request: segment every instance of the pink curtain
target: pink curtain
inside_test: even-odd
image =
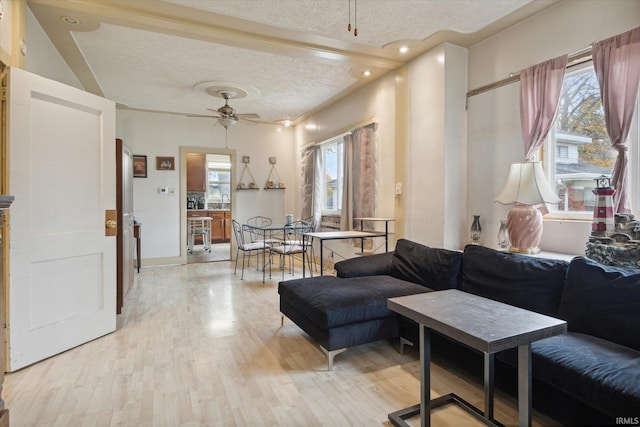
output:
[[[520,112],[525,155],[527,161],[533,160],[535,153],[542,144],[552,126],[557,109],[568,58],[567,54],[524,69],[520,73],[520,83],[521,87],[520,98]]]
[[[343,189],[341,230],[354,230],[354,218],[363,217],[374,217],[376,204],[376,190],[377,139],[376,134],[377,124],[373,123],[352,131],[351,135],[345,136],[345,148],[343,181]],[[370,228],[374,225],[366,223],[365,226]]]
[[[596,43],[592,47],[593,63],[599,83],[604,112],[607,131],[612,147],[619,152],[613,169],[612,184],[616,190],[613,201],[615,213],[631,213],[628,191],[628,166],[627,148],[625,142],[628,136],[634,113],[640,78],[640,27],[625,33]]]

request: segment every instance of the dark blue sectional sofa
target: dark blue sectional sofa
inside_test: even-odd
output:
[[[508,253],[470,244],[461,252],[427,247],[401,238],[393,252],[343,261],[335,265],[337,277],[327,276],[284,281],[279,283],[280,311],[313,338],[328,353],[330,370],[335,355],[349,347],[383,339],[400,338],[406,342],[417,342],[417,325],[388,309],[386,300],[391,297],[455,288],[568,321],[568,333],[532,343],[533,407],[565,425],[617,425],[639,420],[640,414],[640,271],[605,266],[583,257],[576,257],[570,262]],[[482,356],[471,349],[432,333],[433,359],[456,365],[478,377],[482,376]],[[514,396],[517,392],[516,354],[513,350],[496,354],[496,385]]]

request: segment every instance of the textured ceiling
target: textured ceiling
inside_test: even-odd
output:
[[[113,100],[124,107],[202,116],[224,104],[224,100],[205,91],[208,86],[237,87],[242,96],[229,101],[239,113],[257,113],[265,123],[300,119],[405,63],[430,48],[445,41],[468,46],[555,4],[559,0],[358,0],[356,16],[354,0],[28,0],[28,5],[50,38],[87,90]],[[358,37],[346,31],[349,20],[348,4],[352,7],[351,18],[353,26],[357,17]],[[401,43],[411,47],[409,53],[402,55],[397,49]],[[63,16],[74,18],[80,22],[72,26],[63,20]],[[368,79],[361,74],[366,69],[373,71]]]
[[[422,40],[439,31],[450,30],[465,33],[474,32],[530,2],[530,0],[335,0],[163,0],[167,2],[246,20],[302,32],[314,32],[329,37],[376,47],[382,47],[392,42],[404,40]],[[351,9],[351,24],[357,16],[358,32],[357,38],[347,31],[349,20],[349,5]]]

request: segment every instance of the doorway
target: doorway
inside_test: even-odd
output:
[[[184,256],[186,264],[220,261],[229,261],[231,257],[231,220],[235,205],[234,196],[232,190],[234,186],[233,169],[235,154],[234,150],[196,147],[181,147],[181,160],[184,164],[185,173],[181,175],[183,192],[182,203],[184,207],[184,219],[181,223],[184,239]],[[191,236],[189,225],[193,219],[205,218],[208,225],[208,231]]]

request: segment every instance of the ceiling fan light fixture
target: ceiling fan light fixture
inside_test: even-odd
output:
[[[232,126],[234,126],[237,122],[237,120],[231,117],[222,117],[218,118],[218,123],[226,129],[227,129]]]

